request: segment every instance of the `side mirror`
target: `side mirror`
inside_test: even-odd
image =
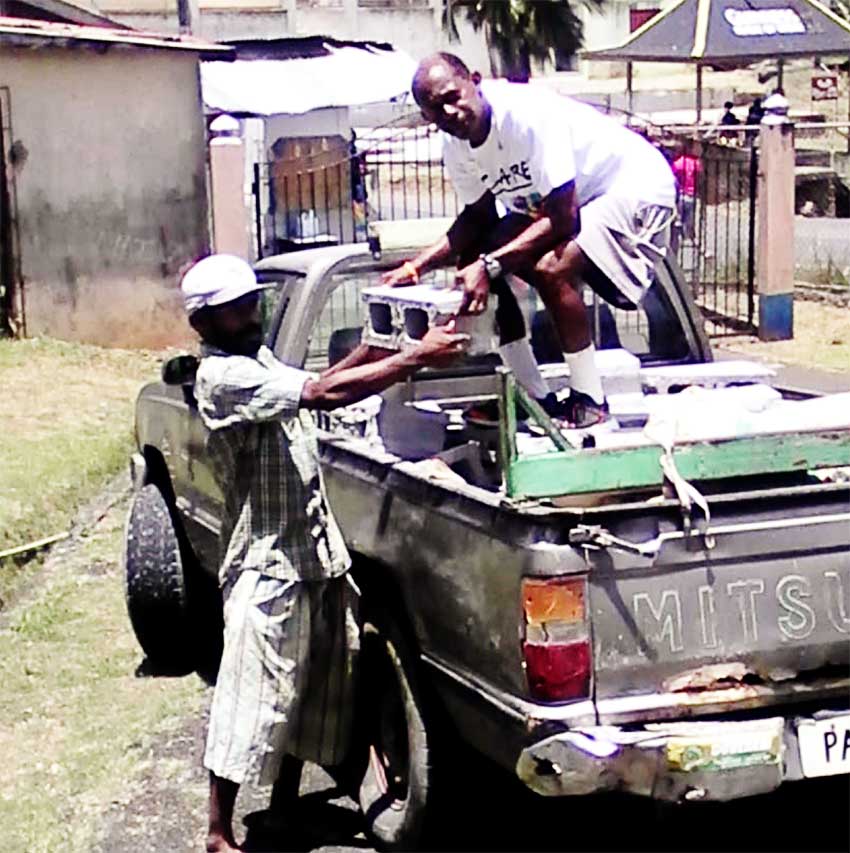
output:
[[[199,359],[195,356],[190,354],[182,354],[171,358],[163,363],[161,373],[162,381],[167,385],[174,385],[185,386],[193,384],[199,363]]]

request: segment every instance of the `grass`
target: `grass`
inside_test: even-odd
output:
[[[126,501],[109,511],[92,529],[63,544],[45,561],[31,561],[25,569],[39,569],[37,583],[25,584],[24,569],[12,560],[0,561],[0,596],[21,591],[0,614],[0,751],[4,765],[4,783],[0,798],[0,829],[5,849],[44,853],[94,850],[109,810],[143,792],[134,787],[152,740],[178,723],[200,713],[206,691],[199,679],[139,679],[134,674],[142,656],[131,630],[124,602],[120,557]],[[21,341],[0,340],[0,383],[4,390],[3,430],[0,439],[0,550],[70,529],[75,513],[126,465],[133,441],[133,405],[140,386],[158,375],[159,353],[102,348],[44,339]]]
[[[762,342],[753,337],[738,337],[716,340],[715,345],[730,349],[766,360],[838,372],[850,372],[850,324],[848,320],[848,308],[797,299],[794,304],[794,338],[788,341]]]
[[[124,604],[122,580],[118,563],[126,504],[113,508],[85,538],[64,556],[55,555],[47,564],[46,579],[34,596],[10,610],[0,629],[0,750],[3,756],[4,782],[0,798],[0,825],[5,849],[40,853],[93,850],[104,826],[104,814],[118,803],[126,803],[133,794],[133,781],[146,760],[150,741],[189,717],[200,715],[206,692],[199,678],[165,679],[139,679],[133,673],[142,656],[130,628]]]
[[[5,849],[33,853],[100,850],[109,831],[109,814],[128,812],[131,803],[150,794],[145,768],[158,780],[171,776],[167,798],[148,807],[138,820],[169,819],[175,814],[202,815],[184,827],[187,849],[201,849],[206,778],[201,768],[162,760],[150,767],[152,746],[192,720],[199,719],[209,693],[198,677],[142,679],[133,674],[142,657],[126,616],[119,563],[126,503],[116,506],[82,536],[62,545],[47,559],[37,584],[0,614],[0,746],[4,775],[0,799],[0,835]],[[0,437],[0,549],[67,529],[77,508],[100,490],[104,482],[125,464],[132,441],[132,404],[140,384],[156,375],[157,355],[38,340],[20,342],[0,341],[0,381],[4,390],[4,428]],[[846,370],[850,360],[850,335],[846,330],[846,309],[798,301],[794,342],[753,345],[753,353],[780,360],[780,347],[804,363]],[[0,564],[0,589],[9,564]],[[126,849],[137,849],[132,838],[126,838]]]
[[[0,551],[67,530],[77,507],[97,492],[109,478],[126,465],[132,442],[134,398],[141,384],[157,376],[159,356],[150,352],[110,349],[46,339],[18,341],[0,340],[0,387],[4,389],[3,420],[0,443]],[[0,596],[8,581],[11,561],[0,562]]]

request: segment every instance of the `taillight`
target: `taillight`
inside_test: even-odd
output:
[[[587,583],[585,578],[527,578],[522,581],[522,594],[525,629],[523,651],[529,690],[532,697],[546,701],[558,701],[589,697],[592,660],[586,608]]]

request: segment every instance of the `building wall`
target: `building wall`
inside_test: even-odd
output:
[[[460,13],[456,16],[461,42],[450,42],[441,25],[443,0],[197,0],[201,15],[194,29],[196,34],[212,40],[283,37],[287,35],[327,35],[341,38],[386,41],[418,59],[438,50],[449,50],[461,56],[472,67],[489,74],[490,64],[484,35],[473,30]],[[599,49],[618,44],[628,37],[630,30],[630,9],[668,8],[676,0],[609,0],[600,8],[578,5],[577,11],[584,25],[584,48]],[[177,32],[176,0],[96,0],[95,4],[101,12],[136,27]],[[578,62],[578,69],[595,77],[623,74],[623,63]]]
[[[276,140],[312,136],[341,136],[348,141],[351,133],[351,124],[348,107],[317,109],[301,115],[274,115],[265,119],[266,133],[266,157],[270,156],[272,146]]]
[[[206,190],[206,139],[200,104],[196,55],[188,53],[112,48],[101,54],[82,48],[50,48],[31,50],[4,48],[0,50],[0,81],[10,89],[13,134],[18,150],[14,177],[19,225],[27,330],[30,335],[44,334],[115,345],[160,345],[186,337],[187,329],[179,304],[175,275],[182,264],[209,250]]]
[[[442,0],[428,0],[413,2],[390,0],[377,5],[377,0],[246,0],[199,0],[200,16],[193,29],[196,35],[213,40],[283,37],[287,35],[324,35],[345,39],[386,41],[417,59],[439,50],[449,50],[458,54],[473,67],[489,72],[489,60],[483,34],[477,33],[458,14],[459,43],[451,42],[441,26]],[[102,13],[135,27],[177,32],[176,0],[98,0],[97,7]]]
[[[193,35],[212,41],[225,42],[229,40],[282,38],[290,34],[289,17],[285,10],[276,9],[272,10],[260,8],[240,11],[219,9],[201,10],[199,21],[193,28]],[[173,1],[167,4],[170,8],[167,12],[127,11],[109,12],[110,16],[116,20],[136,28],[159,32],[176,33],[180,30]]]

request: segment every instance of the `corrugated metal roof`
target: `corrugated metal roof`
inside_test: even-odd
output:
[[[258,59],[279,60],[289,60],[299,58],[315,58],[329,55],[332,49],[348,47],[364,50],[389,51],[394,49],[390,43],[371,40],[342,39],[321,35],[286,35],[267,38],[230,39],[229,44],[235,48],[238,60],[254,60]]]
[[[204,104],[210,110],[242,115],[269,116],[279,114],[302,114],[318,108],[342,107],[387,101],[407,93],[417,64],[404,52],[391,50],[363,49],[352,47],[335,48],[328,44],[328,55],[284,60],[238,60],[232,63],[204,62],[200,68]]]
[[[76,25],[0,16],[0,45],[24,46],[43,45],[109,45],[153,49],[181,50],[210,56],[218,60],[226,60],[233,57],[234,51],[230,46],[218,44],[189,36],[182,36],[131,29],[116,29],[104,27]]]
[[[5,14],[9,17],[40,20],[90,26],[109,27],[116,29],[130,29],[127,26],[101,14],[95,10],[64,0],[6,0]]]

